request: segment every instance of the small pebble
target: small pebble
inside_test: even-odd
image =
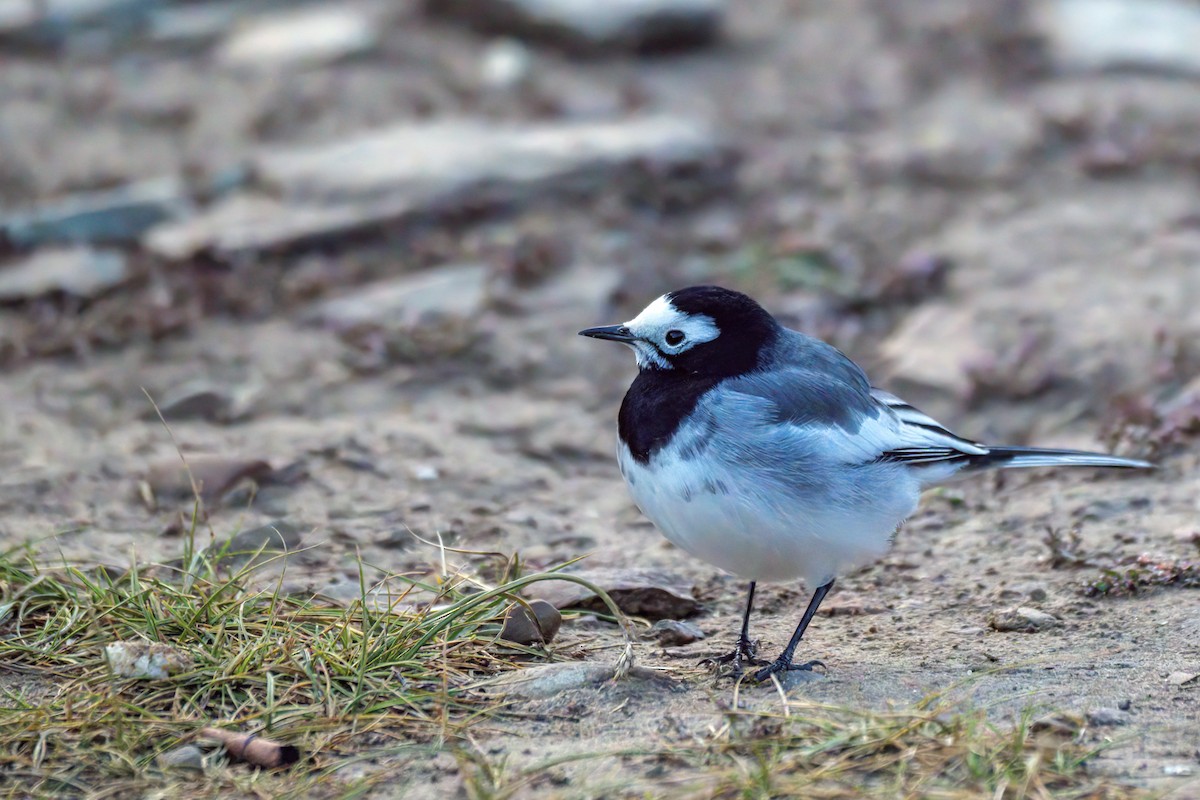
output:
[[[529,79],[533,61],[529,48],[514,39],[502,38],[489,45],[483,53],[480,66],[481,81],[487,88],[499,91],[514,89]]]
[[[438,480],[439,473],[435,466],[424,464],[415,466],[412,471],[415,480],[428,482]]]
[[[706,638],[704,632],[697,626],[688,622],[670,619],[662,619],[655,623],[651,630],[660,643],[665,647],[685,645]]]
[[[1130,715],[1121,710],[1112,708],[1103,707],[1087,712],[1086,718],[1089,725],[1098,727],[1127,725],[1130,720]]]
[[[560,627],[562,619],[560,612],[549,602],[539,599],[529,600],[529,609],[520,604],[513,604],[506,612],[500,636],[504,640],[525,645],[552,642]]]
[[[194,745],[184,745],[157,755],[157,761],[162,768],[182,768],[198,770],[204,770],[204,753]]]
[[[1039,610],[1027,607],[1019,607],[1014,609],[1007,609],[995,612],[988,618],[989,625],[995,630],[1003,632],[1036,632],[1060,626],[1062,623],[1052,615]]]

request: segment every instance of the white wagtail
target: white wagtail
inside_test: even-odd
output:
[[[621,404],[618,420],[620,470],[637,505],[674,545],[749,582],[749,594],[736,650],[720,660],[740,676],[742,662],[765,666],[752,676],[759,681],[786,670],[810,670],[821,662],[793,664],[793,655],[809,623],[838,576],[884,556],[898,527],[916,508],[921,490],[968,469],[1059,466],[1150,468],[1149,462],[1074,450],[986,446],[956,435],[900,398],[873,387],[860,367],[831,345],[784,327],[747,295],[714,286],[698,286],[663,295],[626,324],[585,329],[580,335],[625,343],[635,351],[639,372]],[[775,662],[759,661],[747,630],[757,582],[800,579],[816,590],[789,643]]]

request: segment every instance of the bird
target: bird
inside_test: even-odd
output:
[[[1148,461],[1077,450],[987,445],[959,436],[899,397],[872,385],[863,369],[833,346],[783,325],[750,296],[725,288],[705,284],[662,294],[627,323],[582,329],[580,336],[623,343],[633,349],[639,371],[624,396],[617,418],[619,469],[635,503],[669,541],[694,556],[749,582],[741,627],[734,652],[712,659],[720,669],[740,679],[744,665],[761,668],[750,674],[759,683],[781,673],[826,666],[818,660],[795,663],[795,652],[819,607],[837,578],[884,557],[902,522],[916,510],[921,491],[959,474],[998,468],[1078,466],[1151,469]],[[814,592],[789,642],[775,661],[760,660],[748,631],[757,583],[801,580]]]

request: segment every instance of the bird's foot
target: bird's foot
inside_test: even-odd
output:
[[[762,682],[769,680],[775,674],[793,671],[813,671],[815,667],[826,668],[824,663],[818,660],[814,660],[801,664],[793,664],[790,656],[782,655],[776,660],[753,674],[753,681]]]
[[[707,658],[698,663],[702,666],[714,667],[720,677],[731,677],[736,679],[743,674],[743,665],[758,666],[769,663],[757,657],[757,643],[744,638],[740,638],[733,652],[720,656]]]

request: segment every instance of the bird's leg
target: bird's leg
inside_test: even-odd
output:
[[[833,586],[834,580],[829,582],[817,588],[788,645],[776,660],[754,674],[753,679],[760,682],[767,680],[771,675],[782,672],[794,670],[811,670],[816,666],[825,666],[822,662],[813,660],[803,664],[793,664],[792,660],[796,649],[802,637],[821,603]]]
[[[722,656],[706,659],[701,664],[719,665],[732,664],[731,675],[737,678],[742,672],[742,664],[759,665],[767,663],[757,658],[757,645],[749,639],[748,631],[750,616],[752,611],[756,582],[752,581],[749,585],[747,601],[741,628],[736,647],[733,652]]]

